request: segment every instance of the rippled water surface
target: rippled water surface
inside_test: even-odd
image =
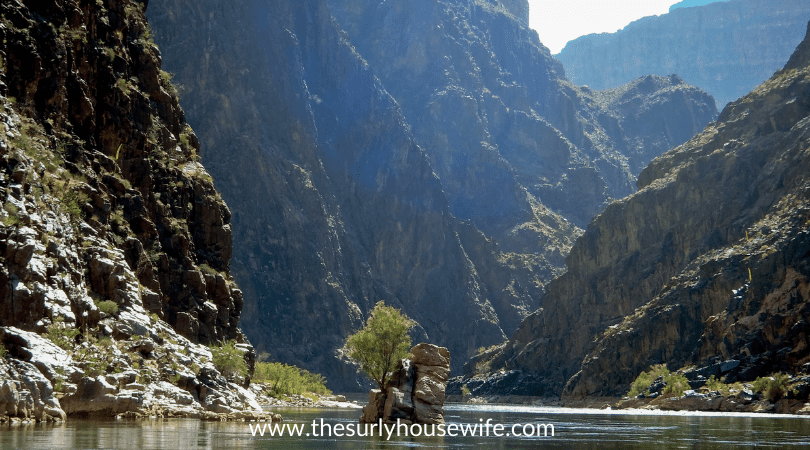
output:
[[[0,449],[81,448],[152,449],[176,448],[183,449],[345,448],[350,449],[378,448],[383,449],[418,448],[471,448],[480,445],[490,448],[534,448],[599,449],[604,448],[657,449],[788,448],[810,448],[810,419],[794,416],[632,412],[494,405],[471,405],[451,404],[446,406],[445,414],[448,425],[454,424],[454,429],[444,429],[445,434],[454,433],[459,436],[434,437],[393,435],[390,440],[379,436],[367,437],[350,436],[347,428],[356,426],[359,410],[317,409],[279,409],[285,419],[284,424],[298,426],[302,433],[301,437],[260,435],[253,436],[247,423],[202,422],[195,420],[174,419],[137,421],[102,421],[72,420],[60,425],[27,425],[0,427]],[[462,436],[458,426],[467,430],[477,425],[476,436]],[[513,436],[511,431],[530,433],[533,427],[540,436]],[[334,436],[325,436],[320,426],[321,420],[329,427]],[[496,438],[496,431],[504,435]],[[490,428],[482,427],[489,421]]]

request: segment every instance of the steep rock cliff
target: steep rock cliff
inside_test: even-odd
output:
[[[198,140],[185,121],[168,74],[160,70],[161,59],[143,15],[145,1],[82,2],[69,0],[5,1],[0,6],[0,197],[3,202],[0,236],[0,345],[13,359],[0,368],[31,380],[39,377],[43,396],[60,385],[65,413],[117,413],[148,408],[150,387],[123,388],[137,380],[176,381],[171,390],[191,399],[178,383],[197,393],[191,403],[203,410],[205,374],[221,378],[211,364],[211,353],[204,344],[234,339],[250,359],[252,351],[238,327],[243,298],[228,270],[232,250],[228,208],[215,191],[210,177],[197,160]],[[60,356],[37,359],[47,342],[35,333],[47,335]],[[105,402],[89,405],[95,393],[107,396]],[[25,389],[26,383],[11,378],[12,389]],[[98,381],[125,372],[127,376],[116,381]],[[36,365],[39,376],[18,360]],[[53,416],[53,410],[42,412],[37,419]],[[98,383],[106,389],[90,392],[93,388]]]
[[[720,108],[746,94],[782,67],[804,35],[804,26],[810,18],[810,3],[793,0],[777,0],[765,2],[757,0],[730,0],[701,6],[675,9],[667,14],[643,18],[630,24],[618,32],[588,35],[569,42],[557,57],[562,63],[570,80],[597,89],[614,88],[642,75],[653,74],[664,76],[673,73],[712,95]]]
[[[676,115],[686,112],[695,125],[680,136],[659,135],[635,141],[615,138],[626,155],[601,142],[623,134],[607,97],[589,94],[563,80],[561,69],[526,26],[528,2],[428,2],[424,4],[349,2],[328,3],[341,15],[355,19],[340,22],[351,34],[367,28],[383,34],[388,45],[407,38],[416,42],[396,63],[403,70],[398,79],[394,69],[381,75],[377,60],[366,55],[335,22],[325,2],[235,2],[225,6],[214,2],[152,1],[148,11],[168,67],[184,87],[183,102],[206,150],[201,156],[234,211],[234,273],[247,298],[244,325],[256,345],[270,356],[324,373],[336,389],[357,388],[355,372],[337,360],[344,337],[362,324],[365,313],[381,298],[398,307],[421,324],[421,338],[450,348],[454,374],[479,347],[499,343],[534,308],[546,282],[561,272],[565,255],[582,225],[614,195],[629,193],[635,180],[629,148],[646,139],[669,146],[689,138],[716,114],[710,97],[674,79],[660,79],[658,103],[681,105],[667,110]],[[451,46],[447,56],[440,47],[469,31],[476,41]],[[408,36],[396,36],[400,20],[414,21]],[[547,121],[531,108],[557,111]],[[485,62],[481,67],[468,55],[471,50]],[[642,103],[655,96],[635,90]],[[574,144],[552,124],[571,132]],[[379,7],[384,17],[370,16]],[[433,54],[420,53],[426,44]]]
[[[202,131],[201,140],[210,150],[201,155],[234,211],[235,255],[233,269],[248,299],[243,323],[259,349],[272,357],[323,373],[335,389],[358,389],[356,370],[338,360],[343,339],[362,325],[365,315],[380,298],[397,307],[419,323],[416,339],[442,344],[462,360],[476,349],[505,339],[495,307],[511,308],[513,330],[532,305],[521,280],[508,273],[497,281],[514,286],[513,293],[490,295],[460,239],[486,249],[493,271],[508,264],[496,260],[498,252],[476,229],[463,226],[450,214],[440,185],[425,155],[414,141],[398,107],[360,59],[321,2],[253,2],[153,1],[148,12],[169,66],[183,86],[190,123]],[[492,305],[503,295],[509,301]]]
[[[497,1],[455,1],[400,0],[365,3],[348,9],[346,2],[330,1],[329,5],[362,56],[401,106],[419,144],[425,149],[448,197],[453,215],[470,221],[508,251],[543,256],[551,265],[560,266],[568,243],[552,234],[571,235],[569,223],[582,227],[612,199],[632,193],[636,175],[655,155],[686,140],[713,119],[716,113],[711,98],[675,78],[659,79],[649,84],[657,89],[644,91],[628,86],[626,96],[637,95],[638,108],[611,109],[598,93],[576,87],[566,81],[563,68],[540,42],[536,34]],[[669,132],[647,118],[663,113],[673,118]],[[661,110],[649,115],[649,103],[658,103]],[[631,121],[645,125],[625,128]]]
[[[810,358],[807,321],[810,268],[810,220],[808,172],[810,159],[810,40],[804,39],[786,66],[754,91],[725,108],[717,121],[685,144],[655,159],[639,176],[639,192],[613,204],[591,222],[568,256],[568,272],[549,284],[541,310],[527,318],[505,347],[489,358],[492,369],[515,369],[514,382],[501,385],[503,391],[574,396],[622,395],[633,379],[652,364],[667,363],[673,370],[693,363],[700,366],[730,359],[740,362],[727,375],[727,380],[752,381],[755,377],[781,371],[792,373],[807,371]]]

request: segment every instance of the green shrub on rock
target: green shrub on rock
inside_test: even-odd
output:
[[[379,389],[384,390],[387,381],[399,360],[407,356],[411,345],[410,337],[408,332],[416,323],[397,309],[386,305],[380,300],[370,314],[365,327],[347,338],[345,344],[349,357],[358,362],[360,369],[368,375],[378,385]]]
[[[670,373],[665,364],[652,365],[649,371],[643,372],[632,382],[631,387],[627,394],[628,397],[633,398],[643,393],[649,393],[649,387],[660,376],[667,377]]]
[[[101,301],[96,303],[96,305],[99,309],[102,312],[109,315],[114,315],[118,313],[119,307],[117,303],[111,300]]]
[[[688,380],[684,375],[677,373],[673,373],[664,377],[664,379],[666,386],[663,391],[663,394],[673,394],[678,397],[683,396],[684,392],[691,388],[689,384]]]
[[[248,369],[242,351],[236,347],[236,343],[233,339],[219,346],[214,346],[210,347],[212,353],[214,366],[223,376],[228,377],[238,376],[243,377],[248,374]]]
[[[778,400],[784,396],[788,391],[787,385],[790,378],[787,374],[777,373],[767,377],[758,377],[753,383],[753,385],[755,392],[762,392],[766,399],[773,401]]]

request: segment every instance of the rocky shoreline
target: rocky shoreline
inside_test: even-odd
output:
[[[70,417],[146,418],[194,418],[204,420],[223,420],[280,421],[280,415],[265,411],[254,390],[243,388],[244,380],[225,378],[213,365],[211,350],[204,345],[192,343],[172,330],[157,323],[157,335],[151,328],[141,336],[109,337],[100,345],[85,341],[68,352],[38,334],[11,327],[0,327],[0,342],[12,357],[0,361],[0,423],[28,421],[47,422],[62,421]]]
[[[692,390],[679,397],[662,395],[654,398],[626,398],[605,397],[570,400],[523,396],[448,396],[448,401],[475,404],[507,404],[546,407],[607,410],[624,410],[631,414],[634,410],[657,411],[744,413],[790,414],[801,416],[810,416],[810,403],[802,400],[787,398],[771,401],[748,390],[726,396],[718,391],[699,392]]]

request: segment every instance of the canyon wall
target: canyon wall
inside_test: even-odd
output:
[[[594,89],[614,88],[642,75],[653,74],[664,76],[674,74],[713,95],[720,110],[729,102],[736,100],[770,77],[783,66],[804,35],[804,26],[810,18],[810,3],[794,0],[777,0],[765,2],[757,0],[732,0],[700,6],[674,9],[667,14],[642,18],[613,33],[594,34],[581,37],[569,42],[556,58],[561,61],[570,80],[575,83],[587,85]]]

